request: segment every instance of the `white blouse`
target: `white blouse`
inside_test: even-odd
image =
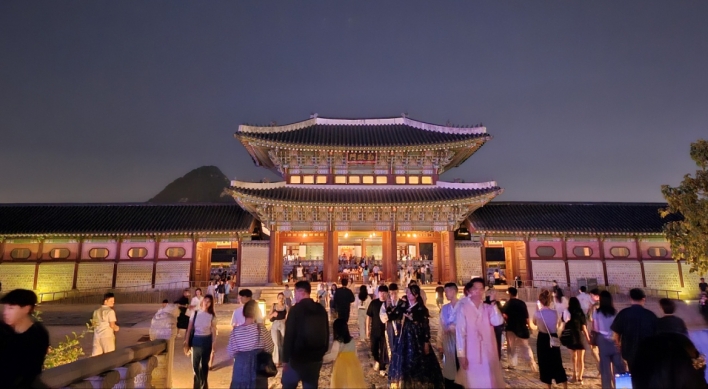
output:
[[[211,332],[212,325],[216,326],[216,321],[215,316],[205,311],[199,310],[195,312],[196,314],[196,323],[194,317],[195,317],[195,313],[194,311],[190,317],[190,321],[194,327],[194,336],[205,336],[212,335],[212,330]]]

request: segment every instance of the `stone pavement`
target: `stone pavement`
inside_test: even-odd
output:
[[[81,331],[84,323],[96,307],[92,305],[47,305],[41,307],[42,316],[50,332],[52,344],[56,344],[65,335]],[[146,304],[136,304],[132,305],[116,305],[117,320],[122,327],[117,336],[118,348],[136,343],[148,333],[151,318],[160,306]],[[218,327],[217,349],[214,360],[214,369],[209,376],[209,384],[212,389],[229,387],[231,376],[231,362],[226,354],[226,346],[230,329],[229,323],[232,312],[238,305],[226,304],[217,307]],[[192,388],[192,371],[190,359],[183,354],[181,344],[184,338],[179,338],[176,345],[175,362],[173,377],[174,388]],[[514,370],[504,369],[504,377],[509,388],[546,388],[538,380],[537,374],[532,372],[529,367],[521,366]],[[386,378],[379,376],[371,367],[372,360],[369,355],[367,342],[358,341],[358,355],[366,374],[367,383],[376,388],[387,388]],[[597,369],[592,363],[587,363],[583,388],[600,387]],[[329,386],[332,364],[326,364],[321,370],[320,387],[325,388]],[[432,316],[431,325],[433,336],[437,335],[438,319],[438,311],[434,304],[427,304]],[[563,360],[569,375],[572,375],[569,350],[563,349]],[[91,333],[81,341],[88,358],[91,351]],[[359,335],[355,317],[353,314],[350,323],[350,332],[356,339]],[[280,374],[270,380],[270,388],[280,388]],[[507,367],[505,351],[503,351],[502,365]],[[535,336],[530,342],[535,353]],[[580,384],[572,384],[569,386],[581,388]],[[586,362],[591,359],[586,356]]]

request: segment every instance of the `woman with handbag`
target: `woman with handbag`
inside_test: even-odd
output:
[[[184,342],[184,348],[186,353],[191,352],[194,375],[194,389],[208,389],[208,380],[209,364],[210,358],[216,342],[216,319],[214,309],[214,298],[210,295],[206,295],[202,300],[200,309],[194,311],[190,318],[187,333],[188,334]]]
[[[599,350],[601,383],[603,389],[612,389],[613,385],[613,377],[617,374],[624,374],[626,370],[620,351],[612,338],[611,326],[613,322],[617,312],[613,305],[612,295],[607,291],[601,291],[599,297],[599,306],[593,313],[593,325],[594,343],[598,346]]]
[[[567,378],[561,357],[560,342],[557,335],[557,328],[559,321],[559,317],[556,311],[550,308],[552,298],[551,293],[544,288],[539,295],[539,300],[541,307],[534,315],[533,322],[538,328],[537,345],[537,351],[540,380],[547,385],[549,389],[551,388],[553,379],[558,384],[563,384],[563,387],[567,389]]]
[[[349,332],[347,321],[342,318],[338,318],[333,323],[333,342],[330,351],[323,358],[323,363],[329,363],[334,362],[330,384],[330,388],[336,389],[341,388],[363,388],[367,387],[362,366],[357,356],[356,344]]]
[[[257,304],[253,299],[245,304],[243,311],[246,322],[242,325],[234,328],[231,333],[227,349],[228,356],[234,359],[230,389],[268,388],[268,378],[273,377],[278,373],[272,358],[274,347],[271,337],[264,325],[255,321],[258,308]]]
[[[568,307],[563,314],[563,320],[565,324],[561,339],[566,347],[571,350],[571,354],[573,366],[573,377],[571,382],[577,382],[583,385],[584,361],[586,344],[590,342],[587,326],[586,315],[580,304],[579,300],[575,297],[571,297],[568,303]]]
[[[277,302],[273,304],[269,319],[272,322],[271,331],[272,340],[274,344],[273,359],[277,366],[280,367],[281,365],[283,341],[285,333],[285,324],[288,308],[285,302],[285,296],[282,292],[277,295]]]

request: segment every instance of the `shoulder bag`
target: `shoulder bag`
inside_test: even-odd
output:
[[[272,354],[264,350],[256,354],[256,372],[258,376],[266,377],[270,378],[276,376],[278,371],[272,357]],[[268,335],[266,333],[264,336],[265,328],[259,323],[259,331],[260,343],[261,345],[265,344],[263,337]]]
[[[192,328],[190,332],[187,336],[188,336],[188,339],[187,344],[184,349],[185,355],[189,355],[191,349],[193,345],[193,340],[195,332],[196,322],[196,318],[199,310],[195,310],[192,322]]]
[[[544,324],[545,325],[549,335],[550,341],[550,347],[553,348],[560,348],[561,344],[560,340],[558,339],[557,334],[555,330],[552,332],[550,327],[549,327],[545,321],[545,319],[541,311],[539,309],[538,313],[541,317]]]

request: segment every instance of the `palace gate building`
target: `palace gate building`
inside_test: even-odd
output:
[[[0,280],[4,291],[21,287],[43,292],[96,288],[149,287],[177,282],[209,280],[211,267],[221,258],[233,263],[239,285],[281,284],[294,264],[300,262],[321,269],[326,282],[338,279],[340,255],[372,258],[381,266],[385,280],[393,280],[403,258],[428,258],[434,282],[463,281],[498,270],[510,280],[517,276],[524,280],[556,280],[560,283],[596,282],[600,285],[633,286],[681,291],[690,295],[696,291],[699,276],[671,258],[670,246],[660,233],[664,221],[657,211],[666,204],[626,203],[489,202],[503,191],[495,182],[469,183],[439,181],[441,173],[460,165],[491,138],[483,126],[457,127],[428,124],[405,117],[355,120],[329,119],[313,115],[310,119],[289,125],[254,126],[241,125],[235,135],[256,164],[280,174],[282,182],[258,183],[235,181],[226,191],[238,204],[0,204]]]

